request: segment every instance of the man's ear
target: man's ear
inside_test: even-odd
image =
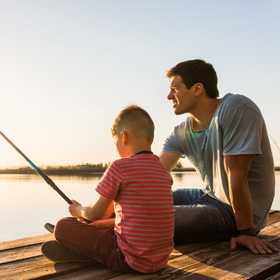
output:
[[[197,83],[193,85],[193,89],[195,94],[195,96],[197,96],[201,95],[204,89],[204,85],[201,83]]]
[[[122,145],[126,145],[128,142],[128,136],[127,132],[123,131],[120,132],[120,133],[122,140]]]

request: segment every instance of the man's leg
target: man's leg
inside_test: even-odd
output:
[[[190,188],[186,189],[184,188],[182,189],[178,189],[174,191],[173,192],[173,204],[176,205],[189,205],[193,204],[199,199],[205,195],[205,193],[202,189],[194,188]]]
[[[183,242],[217,241],[229,240],[235,234],[236,230],[235,220],[232,208],[228,205],[214,198],[198,189],[180,189],[173,193],[175,216],[175,226],[174,239],[176,243]]]
[[[125,261],[124,257],[121,252],[117,245],[117,238],[114,232],[114,226],[106,227],[96,226],[85,224],[80,222],[76,219],[71,217],[72,218],[64,218],[58,221],[55,227],[55,237],[60,243],[69,248],[81,254],[91,258],[101,263],[109,268],[114,271],[126,272],[130,272],[134,271],[128,265]]]

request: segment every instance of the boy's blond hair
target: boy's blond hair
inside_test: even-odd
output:
[[[130,105],[122,110],[119,114],[115,120],[113,125],[111,129],[112,135],[113,137],[117,135],[122,131],[127,132],[133,133],[135,135],[142,133],[147,139],[147,140],[152,142],[154,137],[154,125],[153,121],[150,116],[145,110],[140,107],[136,105]]]

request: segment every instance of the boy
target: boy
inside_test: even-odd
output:
[[[50,241],[43,244],[42,253],[53,262],[78,261],[87,261],[96,260],[114,271],[125,272],[136,271],[146,273],[154,272],[164,267],[173,248],[174,218],[173,200],[171,190],[172,178],[157,156],[150,151],[154,135],[154,125],[152,119],[146,111],[135,105],[124,108],[115,120],[112,131],[117,151],[121,158],[113,162],[108,168],[95,189],[100,196],[95,205],[83,206],[74,200],[73,204],[69,206],[69,211],[73,217],[61,219],[56,225],[54,234],[57,241]],[[114,207],[115,219],[101,220],[109,212],[113,201]],[[81,223],[85,219],[95,221],[90,224]]]

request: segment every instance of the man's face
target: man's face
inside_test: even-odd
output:
[[[186,86],[182,81],[182,78],[179,76],[175,76],[170,79],[170,92],[167,96],[168,100],[172,100],[174,112],[177,116],[178,115],[186,113],[191,113],[196,103],[196,100],[192,86],[189,90]]]

